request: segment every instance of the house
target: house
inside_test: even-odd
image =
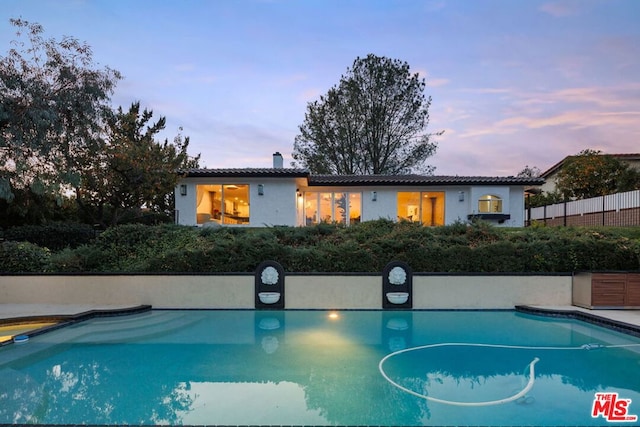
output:
[[[568,156],[552,166],[548,169],[540,174],[540,177],[544,179],[545,181],[540,190],[546,193],[551,193],[555,192],[557,184],[557,177],[558,173],[566,161],[573,156]],[[640,170],[640,153],[631,153],[627,154],[607,154],[613,157],[628,165],[632,168]]]
[[[500,177],[425,176],[419,175],[314,175],[304,169],[284,168],[281,153],[274,153],[274,168],[255,168],[193,169],[181,171],[182,176],[176,188],[175,197],[176,223],[184,225],[211,226],[217,225],[258,227],[279,225],[300,226],[316,224],[323,221],[350,224],[383,218],[419,222],[426,226],[446,225],[475,218],[480,218],[502,226],[520,227],[524,225],[524,187],[543,184],[543,178]]]

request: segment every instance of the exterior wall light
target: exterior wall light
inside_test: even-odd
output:
[[[463,202],[465,199],[465,193],[462,191],[461,190],[458,194],[459,196],[458,198],[460,202]]]
[[[262,196],[263,194],[264,196],[264,188],[263,184],[258,184],[257,189],[258,191],[258,195]]]
[[[187,185],[183,184],[181,184],[180,187],[180,192],[181,196],[186,196],[187,194]]]
[[[377,191],[372,191],[371,194],[371,200],[373,201],[377,201]]]

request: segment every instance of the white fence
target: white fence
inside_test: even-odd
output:
[[[526,214],[528,225],[533,221],[544,222],[549,225],[594,225],[617,226],[631,226],[640,225],[640,190],[619,193],[582,200],[573,201],[529,209]]]

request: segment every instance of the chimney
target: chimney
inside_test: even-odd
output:
[[[283,167],[283,157],[280,152],[275,152],[273,155],[273,168],[282,169]]]

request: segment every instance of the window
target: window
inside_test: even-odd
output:
[[[445,196],[445,192],[398,192],[397,199],[397,216],[400,221],[405,220],[414,222],[418,222],[426,226],[435,226],[444,225],[444,218]]]
[[[305,225],[312,225],[321,222],[335,222],[349,225],[361,221],[361,193],[354,193],[342,192],[338,193],[324,192],[305,192],[304,197],[304,203]]]
[[[362,204],[361,199],[361,193],[348,193],[349,201],[349,224],[357,223],[361,222],[361,208]]]
[[[315,218],[313,223],[322,222],[332,222],[333,218],[332,207],[332,199],[333,193],[320,193],[317,195],[319,198],[319,206],[320,210],[318,218]]]
[[[305,219],[305,225],[312,225],[317,223],[318,207],[318,200],[317,193],[305,193],[304,209]]]
[[[478,204],[478,213],[502,213],[502,200],[500,197],[493,195],[484,195],[479,198]]]
[[[250,221],[249,196],[249,185],[245,184],[213,184],[209,185],[196,185],[197,221],[198,224],[204,224],[214,222],[221,224],[233,224],[248,225]]]

